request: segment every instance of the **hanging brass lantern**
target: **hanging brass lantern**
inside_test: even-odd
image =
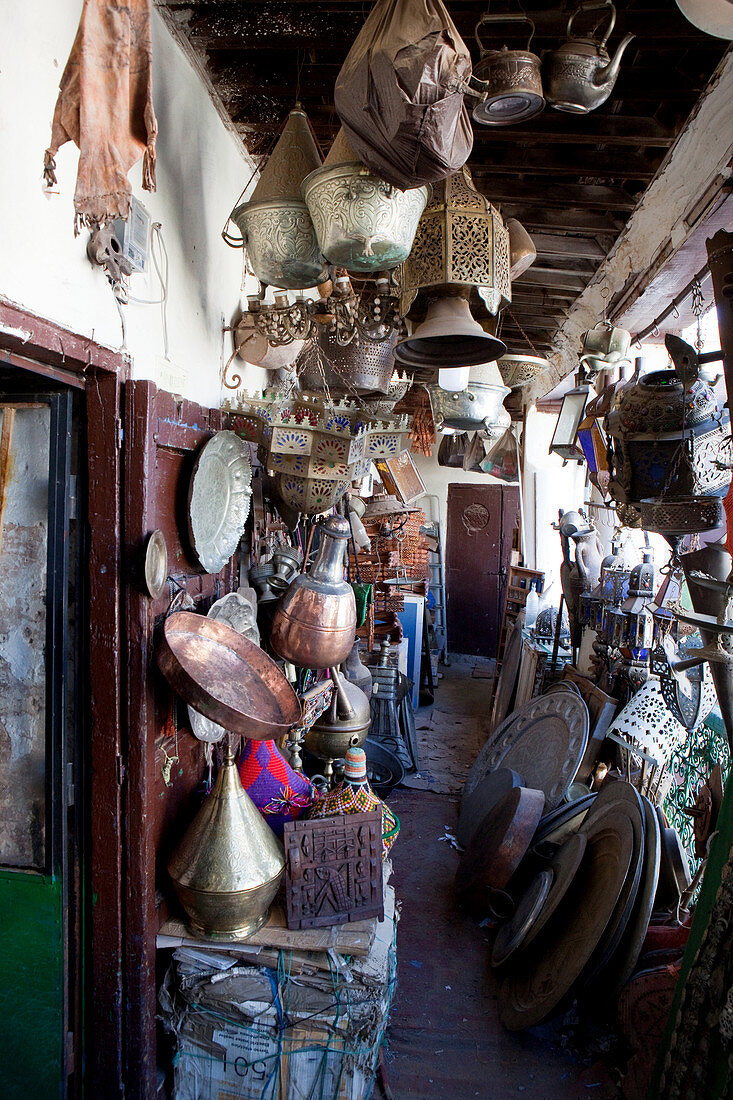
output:
[[[411,252],[402,269],[402,313],[414,321],[422,320],[431,301],[446,295],[460,295],[468,299],[473,306],[493,314],[511,302],[510,257],[509,233],[497,209],[475,188],[468,168],[464,166],[458,173],[434,185],[432,198],[421,217]]]
[[[213,939],[236,940],[252,935],[266,920],[284,870],[283,847],[242,786],[230,745],[213,789],[179,843],[168,865],[168,871],[181,904],[187,912],[192,930]]]
[[[468,168],[464,166],[461,171],[435,185],[432,198],[420,220],[412,250],[401,270],[402,299],[401,310],[413,324],[422,321],[411,335],[395,347],[395,361],[406,366],[463,367],[488,362],[506,350],[501,341],[483,330],[472,315],[486,319],[511,301],[510,254],[509,234],[496,208],[474,188]]]

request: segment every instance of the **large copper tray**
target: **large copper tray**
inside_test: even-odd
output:
[[[168,681],[189,705],[227,730],[258,740],[276,739],[300,721],[301,709],[297,696],[278,666],[257,646],[224,622],[189,612],[178,612],[167,618],[157,654],[158,664]]]

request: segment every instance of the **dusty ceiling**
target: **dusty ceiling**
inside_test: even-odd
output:
[[[586,116],[573,116],[550,109],[521,126],[506,129],[474,125],[474,149],[469,162],[476,185],[508,216],[518,217],[532,235],[539,255],[535,265],[513,284],[513,301],[502,322],[502,335],[511,350],[550,350],[555,331],[622,230],[725,52],[726,43],[700,32],[685,20],[673,0],[620,0],[616,27],[609,44],[612,53],[626,31],[636,35],[626,52],[613,94],[603,106]],[[339,128],[331,93],[341,65],[372,4],[350,0],[300,0],[296,2],[261,2],[257,0],[155,0],[167,20],[190,47],[204,69],[227,120],[254,156],[266,153],[294,100],[302,100],[325,154]],[[537,25],[531,48],[540,55],[563,42],[572,3],[525,0],[524,7]],[[488,5],[474,0],[450,0],[448,8],[477,61],[474,27]],[[497,28],[499,44],[518,49],[526,46],[526,32],[520,24]],[[515,1],[491,5],[491,13],[519,10]]]

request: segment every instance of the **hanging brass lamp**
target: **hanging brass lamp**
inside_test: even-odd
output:
[[[475,189],[468,169],[465,165],[458,173],[434,185],[433,196],[420,220],[412,250],[401,270],[402,299],[400,312],[418,328],[395,348],[395,361],[406,366],[462,367],[480,364],[494,359],[506,349],[499,339],[483,331],[475,318],[488,319],[511,301],[510,258],[509,234],[496,208]]]
[[[464,297],[447,295],[433,300],[428,307],[426,319],[414,330],[413,334],[396,345],[394,355],[396,362],[407,368],[428,367],[442,369],[460,369],[483,363],[495,358],[506,350],[505,345],[497,338],[484,331],[481,325],[472,317],[468,301]]]
[[[227,743],[226,756],[213,789],[179,843],[168,865],[168,872],[194,932],[212,939],[234,940],[250,936],[265,923],[284,870],[284,859],[282,845],[245,791],[239,778],[231,748]]]

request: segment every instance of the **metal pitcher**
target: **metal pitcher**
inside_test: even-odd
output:
[[[356,612],[353,588],[343,580],[344,553],[351,529],[348,521],[339,516],[333,515],[319,525],[321,540],[317,557],[309,573],[299,575],[281,598],[273,620],[270,641],[273,650],[280,656],[302,668],[321,669],[339,665],[348,657],[354,642],[356,626]]]
[[[488,126],[505,126],[524,121],[537,115],[544,109],[545,101],[542,89],[540,58],[529,50],[535,27],[531,19],[524,14],[490,15],[486,13],[481,18],[475,28],[475,38],[482,56],[474,69],[473,76],[487,83],[486,95],[474,108],[472,114],[474,121]],[[524,22],[531,28],[526,50],[509,50],[505,45],[500,49],[485,49],[479,33],[483,26],[499,23]]]
[[[626,48],[635,36],[628,33],[620,43],[612,61],[606,48],[606,43],[614,28],[617,10],[611,0],[584,0],[571,15],[567,27],[568,41],[545,57],[545,95],[548,103],[557,109],[570,113],[584,114],[599,107],[609,98],[618,75],[621,58]],[[599,39],[593,35],[571,38],[573,20],[580,12],[608,10],[609,22],[605,34]]]

